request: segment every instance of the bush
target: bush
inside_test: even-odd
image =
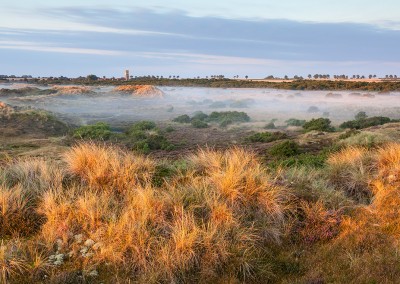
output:
[[[106,140],[110,138],[112,134],[111,129],[109,125],[103,122],[99,122],[93,125],[82,126],[78,128],[74,131],[73,136],[74,138],[89,139],[102,140]]]
[[[156,124],[154,122],[150,121],[140,121],[135,123],[130,126],[128,132],[142,131],[151,130],[156,128]]]
[[[360,112],[358,112],[355,116],[355,120],[363,120],[367,118],[368,117],[366,113],[367,112],[362,111]]]
[[[221,127],[223,123],[225,126],[230,124],[233,123],[250,122],[250,117],[244,112],[231,111],[227,111],[225,112],[212,112],[209,116],[207,120],[207,121],[221,123]]]
[[[191,122],[191,118],[186,114],[179,116],[173,119],[174,122],[181,123],[189,123]]]
[[[208,115],[200,111],[201,112],[197,112],[192,116],[191,120],[193,121],[194,120],[198,120],[203,121],[207,119],[208,117]]]
[[[191,124],[194,128],[207,128],[208,126],[209,125],[205,122],[201,120],[197,119],[192,119]]]
[[[335,129],[331,126],[331,122],[329,119],[325,118],[319,118],[317,119],[313,119],[307,122],[303,125],[303,129],[307,132],[315,130],[318,131],[322,131],[331,132]]]
[[[263,129],[276,129],[276,127],[274,123],[275,122],[271,122],[269,123],[263,127],[265,128]]]
[[[128,145],[134,150],[146,154],[153,150],[170,150],[174,149],[174,145],[170,143],[164,135],[160,131],[156,126],[155,122],[147,121],[140,121],[130,126],[127,132],[127,137],[126,137]]]
[[[245,140],[249,142],[258,142],[267,143],[287,138],[287,136],[285,133],[279,132],[262,132],[260,133],[256,133],[246,138]]]
[[[271,168],[276,168],[280,167],[289,168],[301,166],[305,167],[316,168],[321,168],[325,166],[325,163],[329,155],[329,153],[325,151],[321,151],[320,153],[303,153],[293,156],[286,158],[288,157],[282,158],[284,159],[277,160],[269,164],[270,169]]]
[[[287,140],[283,142],[275,145],[269,150],[269,154],[277,158],[285,158],[294,156],[300,153],[299,145],[295,142],[291,140]]]
[[[391,122],[397,122],[397,120],[391,120],[390,118],[386,117],[379,116],[377,117],[372,117],[363,119],[347,121],[341,124],[340,128],[361,129],[379,125],[382,125]]]
[[[290,119],[285,121],[285,122],[287,125],[288,126],[303,126],[306,122],[306,120],[301,120],[293,118]]]

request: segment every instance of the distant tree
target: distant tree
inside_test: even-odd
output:
[[[96,75],[92,74],[91,74],[86,77],[86,78],[91,81],[94,81],[99,79]]]
[[[248,79],[248,75],[246,75],[245,77],[246,81]]]
[[[363,120],[367,118],[368,117],[366,113],[367,112],[361,111],[359,112],[355,115],[355,119],[358,120]]]
[[[310,74],[308,74],[308,78],[311,79],[312,77],[312,75]]]

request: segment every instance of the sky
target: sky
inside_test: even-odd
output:
[[[0,0],[0,74],[10,75],[57,76],[83,76],[90,75],[122,77],[125,69],[129,69],[133,76],[151,75],[160,76],[178,75],[184,77],[219,75],[261,78],[271,75],[278,76],[305,76],[312,74],[378,75],[395,74],[400,75],[400,0],[373,1],[369,0],[249,0],[245,1],[233,0],[185,0],[154,0],[138,1],[116,0],[58,0],[12,1]]]

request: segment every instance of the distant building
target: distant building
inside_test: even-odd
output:
[[[125,80],[129,81],[128,80],[130,79],[129,70],[125,70]]]

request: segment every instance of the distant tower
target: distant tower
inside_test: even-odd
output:
[[[128,81],[130,79],[129,70],[125,70],[125,79]]]

